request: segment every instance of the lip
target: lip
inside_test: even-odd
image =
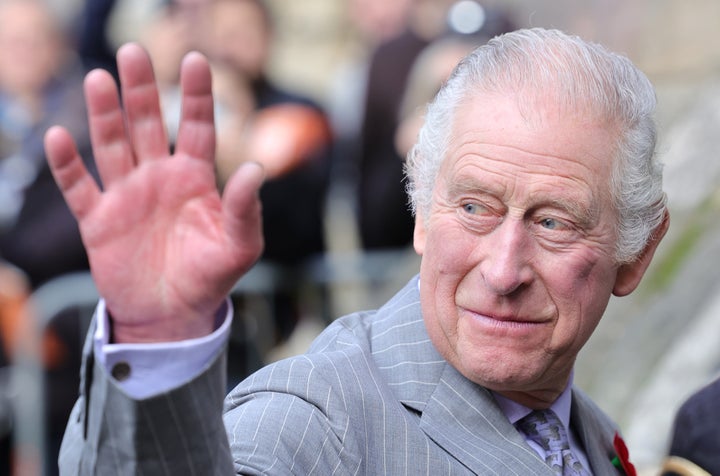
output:
[[[549,321],[546,320],[532,319],[514,315],[502,314],[494,314],[466,309],[462,309],[463,312],[468,314],[473,320],[479,324],[487,326],[488,325],[498,328],[511,329],[526,329],[535,328],[539,326],[544,325]]]

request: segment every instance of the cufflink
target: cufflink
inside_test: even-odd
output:
[[[123,381],[129,378],[131,373],[131,369],[130,365],[126,362],[119,362],[114,364],[111,370],[111,374],[114,379],[118,381]]]

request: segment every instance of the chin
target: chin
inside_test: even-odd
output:
[[[493,355],[477,356],[469,361],[460,359],[454,366],[468,379],[482,386],[495,391],[521,391],[537,381],[542,373],[539,369],[529,369],[527,365],[528,358],[522,359],[516,364],[512,364],[506,359]]]

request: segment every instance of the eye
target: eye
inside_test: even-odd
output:
[[[500,217],[493,209],[489,207],[483,202],[473,200],[462,203],[458,209],[461,223],[469,230],[476,233],[486,233],[494,228],[497,224]]]
[[[476,201],[464,202],[461,207],[463,212],[469,215],[483,217],[488,217],[494,215],[494,210],[485,203]]]
[[[466,213],[471,214],[473,215],[478,213],[481,211],[481,207],[476,203],[467,203],[463,205],[463,209]]]
[[[549,216],[543,216],[537,218],[534,223],[539,232],[538,236],[542,236],[546,239],[556,242],[563,242],[574,239],[577,235],[578,229],[573,222],[563,217]]]
[[[539,223],[542,227],[547,229],[550,230],[555,230],[563,227],[564,225],[560,222],[557,220],[553,218],[544,218],[539,221]]]

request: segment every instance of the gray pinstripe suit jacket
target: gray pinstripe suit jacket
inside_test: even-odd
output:
[[[266,474],[459,475],[464,474],[549,475],[553,474],[504,416],[487,390],[468,381],[442,359],[430,342],[421,317],[417,279],[412,280],[380,310],[353,314],[337,320],[317,339],[308,353],[265,367],[242,383],[225,398],[223,412],[224,357],[220,356],[198,379],[167,394],[141,401],[132,400],[122,393],[89,353],[86,358],[82,394],[72,412],[60,456],[62,474],[126,474],[163,475]],[[572,423],[585,449],[595,475],[618,474],[612,465],[614,425],[582,392],[573,390]]]

